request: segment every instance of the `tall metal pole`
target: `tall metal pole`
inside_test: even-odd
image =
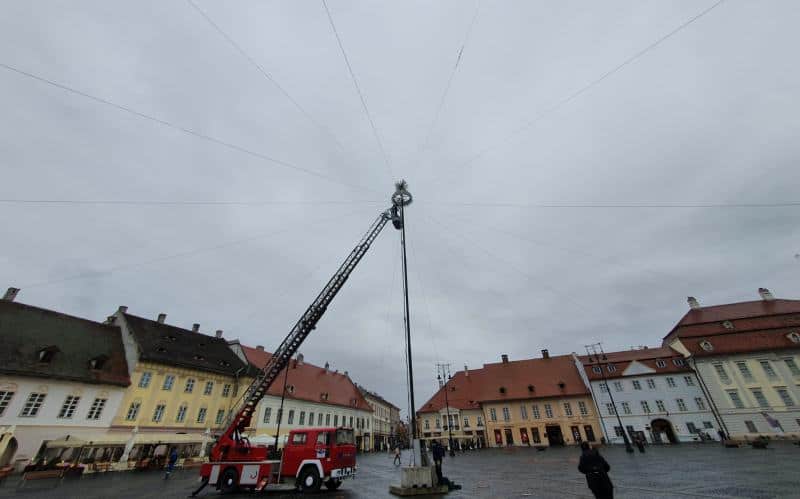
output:
[[[413,451],[412,452],[412,465],[417,466],[417,453],[420,452],[420,461],[422,461],[421,450],[419,446],[418,433],[415,409],[412,354],[410,324],[410,309],[408,291],[408,274],[406,250],[406,235],[405,228],[404,207],[412,202],[412,196],[407,190],[407,185],[405,181],[396,182],[396,190],[392,197],[395,212],[400,220],[392,222],[401,232],[401,245],[404,303],[404,318],[406,338],[407,358],[407,373],[409,384],[409,393],[411,434]]]
[[[444,385],[443,386],[445,396],[448,437],[450,451],[449,453],[451,457],[455,456],[454,442],[452,435],[452,420],[449,408],[449,401],[447,388],[447,384],[450,379],[450,371],[449,373],[450,364],[437,364],[438,369],[440,370],[439,379],[443,381]]]

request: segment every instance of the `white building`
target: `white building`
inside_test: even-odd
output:
[[[695,298],[689,298],[690,309],[664,339],[664,343],[682,353],[688,362],[697,372],[699,378],[723,424],[724,433],[735,439],[751,439],[761,436],[773,438],[800,438],[800,300],[775,299],[768,289],[760,288],[761,300],[703,307]]]
[[[283,445],[289,431],[305,427],[348,427],[354,430],[357,447],[365,451],[371,424],[371,408],[346,371],[342,373],[329,369],[328,365],[321,367],[305,362],[301,353],[296,358],[292,360],[287,370],[281,372],[260,403],[252,422],[254,434],[250,441],[269,444],[273,443],[277,434],[279,447]],[[242,345],[237,341],[230,341],[229,346],[239,357],[255,369],[262,369],[272,357],[261,345],[254,348]],[[284,395],[282,417],[280,412],[282,394]],[[285,393],[283,387],[284,379],[286,383]]]
[[[48,445],[71,440],[83,442],[82,448],[59,444],[60,452],[83,452],[87,458],[91,453],[110,452],[106,447],[92,445],[90,439],[106,433],[119,406],[130,380],[119,328],[48,310],[14,302],[15,293],[12,288],[0,302],[0,466],[12,465],[19,469],[44,452]]]
[[[384,451],[392,448],[396,443],[396,430],[400,420],[399,412],[399,408],[376,393],[359,386],[359,389],[372,410],[369,427],[364,437],[364,449],[369,450]]]
[[[721,425],[715,416],[695,374],[678,352],[666,347],[656,348],[643,347],[631,350],[576,357],[581,374],[591,391],[607,441],[613,443],[624,443],[623,430],[632,441],[634,436],[643,436],[649,443],[673,443],[698,441],[707,436],[718,440],[717,432]]]

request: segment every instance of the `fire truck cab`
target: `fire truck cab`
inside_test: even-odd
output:
[[[330,490],[336,490],[344,479],[354,477],[356,472],[356,449],[353,430],[349,428],[309,428],[292,430],[289,435],[279,459],[270,459],[265,457],[273,453],[271,448],[248,448],[244,453],[236,449],[228,453],[229,460],[205,463],[201,469],[201,480],[226,492],[244,488],[260,491],[270,485],[284,484],[293,486],[303,492],[317,492],[323,484]],[[236,455],[249,456],[262,455],[266,458],[262,460],[236,460]]]

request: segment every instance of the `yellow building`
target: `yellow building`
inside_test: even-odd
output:
[[[220,331],[214,337],[201,334],[197,324],[190,330],[165,324],[166,315],[161,313],[155,321],[128,314],[126,307],[122,307],[108,320],[121,328],[130,372],[131,384],[127,390],[112,423],[110,434],[126,444],[121,461],[140,461],[145,458],[163,456],[172,445],[178,447],[182,457],[201,457],[205,455],[214,436],[225,422],[228,412],[234,407],[249,367],[230,350]]]
[[[544,349],[542,358],[510,362],[505,354],[500,363],[485,364],[483,368],[458,372],[417,412],[422,439],[438,439],[446,443],[452,431],[454,443],[463,447],[464,443],[493,446],[520,445],[550,446],[576,444],[582,441],[596,442],[602,434],[598,418],[587,387],[583,382],[571,355],[551,357]]]

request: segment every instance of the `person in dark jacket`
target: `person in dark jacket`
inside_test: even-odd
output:
[[[443,475],[442,474],[442,462],[445,455],[445,449],[439,442],[434,440],[431,447],[433,460],[434,460],[435,468],[438,480],[441,484]]]
[[[606,460],[601,456],[597,449],[592,449],[587,442],[581,443],[582,454],[579,461],[578,470],[582,473],[586,475],[587,484],[589,488],[593,493],[596,499],[613,499],[613,485],[608,474],[610,467]]]

